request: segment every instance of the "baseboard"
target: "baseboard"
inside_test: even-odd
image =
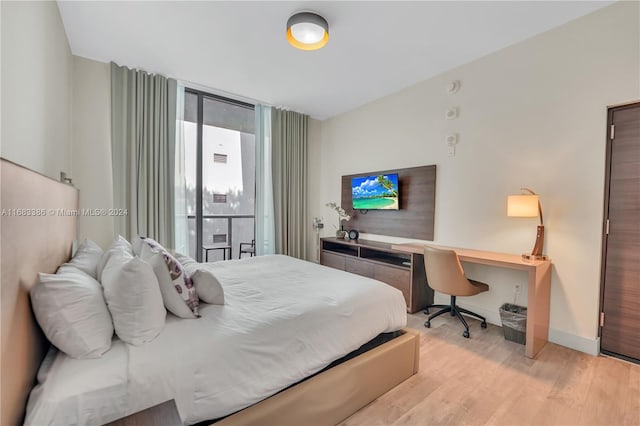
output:
[[[553,343],[595,356],[599,355],[600,349],[600,339],[599,337],[592,339],[579,336],[555,329],[550,328],[549,333],[548,340]]]
[[[548,341],[569,348],[595,356],[599,355],[600,351],[600,338],[591,339],[569,333],[557,329],[549,328]],[[458,303],[459,306],[474,312],[486,318],[487,322],[502,327],[499,311],[488,310],[478,306],[474,306],[462,303]],[[448,304],[449,298],[441,298],[436,296],[435,303]]]

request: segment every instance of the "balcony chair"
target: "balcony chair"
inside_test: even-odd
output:
[[[240,243],[239,252],[239,254],[238,259],[242,258],[242,253],[246,253],[250,254],[250,258],[251,257],[255,256],[255,239],[250,242],[252,243]]]

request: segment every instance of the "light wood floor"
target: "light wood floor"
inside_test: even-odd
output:
[[[340,426],[413,425],[621,425],[640,426],[640,366],[608,357],[595,357],[548,342],[535,361],[524,357],[524,346],[504,340],[501,328],[491,325],[485,330],[481,329],[478,321],[469,319],[471,338],[466,340],[461,334],[463,329],[456,319],[446,315],[434,320],[430,329],[423,328],[424,315],[419,313],[408,316],[408,326],[421,330],[420,372],[345,420]]]

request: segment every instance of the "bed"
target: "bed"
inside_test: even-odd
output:
[[[183,320],[170,316],[161,334],[153,342],[136,347],[115,340],[111,350],[100,359],[76,360],[51,349],[39,367],[47,348],[30,313],[26,290],[35,283],[38,271],[52,271],[70,256],[71,243],[75,238],[75,219],[56,215],[34,218],[27,227],[22,220],[3,221],[2,244],[2,424],[19,424],[25,413],[25,404],[30,393],[27,423],[104,423],[171,399],[175,399],[182,420],[187,424],[213,419],[222,419],[216,424],[298,424],[302,423],[335,424],[410,376],[418,370],[418,335],[408,329],[400,336],[325,371],[327,365],[356,349],[379,334],[403,329],[406,321],[404,300],[397,290],[372,280],[284,256],[261,257],[189,267],[207,267],[218,276],[225,290],[225,306],[203,305],[199,320]],[[41,208],[76,208],[78,191],[2,160],[2,208],[20,207],[30,203]],[[5,191],[5,182],[30,182],[51,187],[31,201],[32,190]],[[41,230],[31,236],[36,221],[46,230],[52,226],[51,220],[62,235],[51,236],[48,244],[32,244],[42,240]],[[15,240],[31,240],[24,248],[35,261],[25,262],[25,253],[13,249],[7,256],[7,248],[18,245]],[[19,344],[8,351],[4,335],[17,337]],[[63,201],[53,188],[69,193],[69,199]],[[31,391],[37,370],[40,386]],[[12,234],[3,232],[7,224],[16,229]],[[5,301],[5,294],[16,295]]]

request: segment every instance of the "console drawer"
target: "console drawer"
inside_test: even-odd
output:
[[[411,274],[410,270],[405,270],[398,268],[375,264],[373,270],[374,273],[373,278],[380,281],[384,282],[401,291],[403,294],[408,307],[410,306],[411,294]]]
[[[345,270],[345,257],[340,255],[339,255],[323,250],[321,254],[322,257],[321,262],[322,265],[328,266],[336,269]]]
[[[374,276],[373,264],[359,260],[355,259],[351,259],[347,258],[346,261],[345,270],[352,273],[371,278],[375,277]]]

